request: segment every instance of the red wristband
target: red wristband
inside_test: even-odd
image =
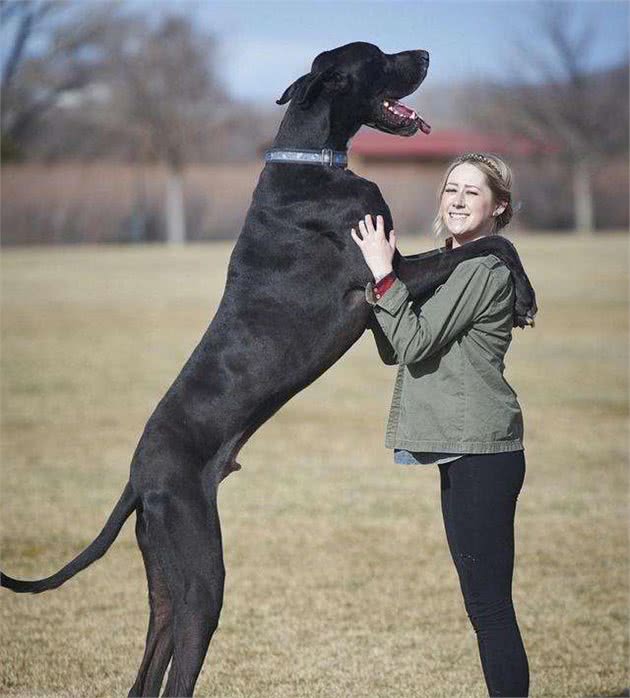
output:
[[[393,284],[397,278],[394,271],[392,271],[381,279],[378,283],[374,285],[374,293],[377,300],[381,298],[389,289]]]

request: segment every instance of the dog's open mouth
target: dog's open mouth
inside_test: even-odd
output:
[[[394,99],[386,98],[380,103],[377,116],[372,123],[367,124],[367,125],[392,134],[404,136],[410,136],[415,134],[419,130],[426,134],[431,133],[431,126],[411,108]]]

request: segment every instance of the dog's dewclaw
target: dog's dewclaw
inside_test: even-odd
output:
[[[242,468],[241,464],[234,460],[232,460],[225,464],[221,478],[221,480],[225,479],[228,475],[241,469]]]

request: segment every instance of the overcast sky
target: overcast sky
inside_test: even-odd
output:
[[[215,33],[220,42],[220,71],[226,87],[238,98],[271,104],[293,80],[309,70],[311,61],[319,52],[353,41],[370,41],[388,53],[416,48],[425,48],[431,53],[431,67],[424,86],[442,85],[487,76],[511,77],[506,68],[506,60],[514,53],[512,45],[514,34],[523,34],[533,47],[539,44],[534,19],[539,3],[520,0],[440,1],[291,0],[286,2],[263,0],[200,0],[193,2],[175,3],[179,10],[188,7],[207,31]],[[604,67],[618,62],[628,55],[629,1],[584,0],[573,3],[554,0],[568,9],[567,20],[578,31],[586,26],[594,35],[592,65]],[[162,7],[167,8],[174,3],[162,2]]]

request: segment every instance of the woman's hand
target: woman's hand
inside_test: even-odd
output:
[[[376,229],[374,226],[371,214],[367,214],[358,224],[362,239],[357,234],[354,228],[350,231],[352,238],[360,248],[361,252],[375,279],[386,276],[393,270],[392,262],[396,246],[396,242],[394,230],[390,232],[389,241],[385,238],[383,217],[379,215],[376,219]]]

